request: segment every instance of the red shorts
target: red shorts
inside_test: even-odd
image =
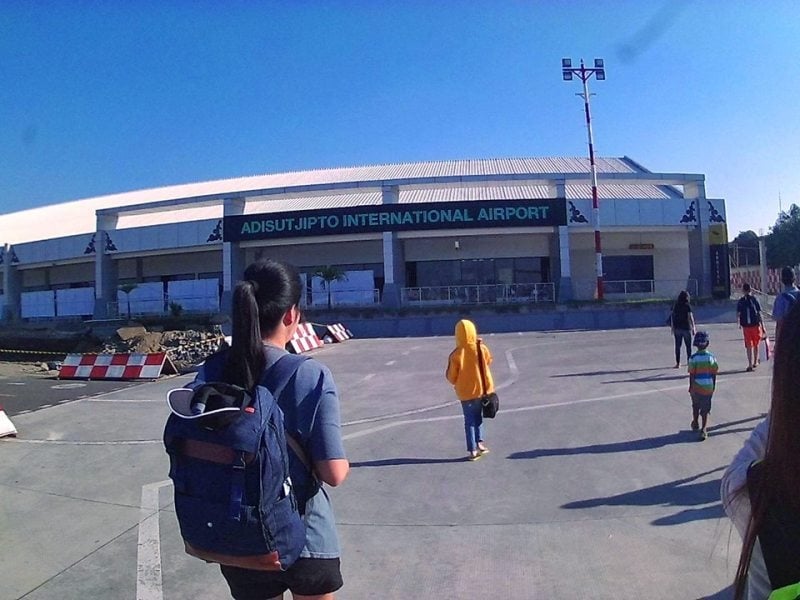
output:
[[[761,329],[760,325],[755,325],[751,326],[743,326],[744,344],[746,348],[752,348],[757,347],[761,339]]]

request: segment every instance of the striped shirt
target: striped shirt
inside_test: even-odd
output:
[[[688,362],[688,370],[691,382],[690,388],[690,392],[702,395],[709,396],[713,395],[715,388],[715,377],[718,371],[718,365],[714,356],[703,348],[691,356]]]

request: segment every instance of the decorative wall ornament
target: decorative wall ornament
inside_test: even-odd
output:
[[[222,226],[223,222],[221,218],[207,239],[206,242],[222,241]]]
[[[93,233],[91,239],[89,243],[84,251],[84,255],[89,254],[93,254],[96,252],[95,241],[96,237],[96,233]]]
[[[10,250],[10,259],[11,264],[16,264],[20,262],[19,258],[17,256],[13,247]]]
[[[684,224],[689,223],[697,224],[697,219],[694,199],[690,204],[685,213],[680,220],[680,223]]]
[[[725,221],[724,217],[722,216],[710,201],[708,201],[709,217],[710,222],[715,223],[724,223]]]
[[[111,252],[118,251],[117,247],[115,245],[111,239],[110,235],[106,231],[105,233],[105,251],[107,252]]]
[[[588,223],[587,219],[576,207],[572,201],[568,201],[569,209],[569,223]]]

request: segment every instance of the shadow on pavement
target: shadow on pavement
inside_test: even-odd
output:
[[[687,443],[693,443],[698,441],[697,434],[689,430],[684,430],[670,434],[635,440],[628,440],[617,442],[570,448],[545,448],[513,453],[508,456],[509,459],[532,459],[549,456],[561,456],[583,454],[598,454],[647,450],[658,448],[672,444]],[[766,415],[762,414],[750,418],[713,425],[709,425],[708,429],[710,436],[716,436],[734,433],[745,433],[751,431],[751,427],[728,429],[729,427],[760,420]]]
[[[565,504],[561,508],[574,509],[592,508],[602,506],[696,506],[714,503],[714,505],[696,509],[682,511],[672,516],[658,519],[651,524],[658,525],[671,525],[704,519],[722,517],[724,513],[719,503],[721,478],[699,482],[698,479],[723,470],[724,465],[714,469],[689,477],[649,487],[611,496],[576,501]]]
[[[467,462],[466,457],[452,458],[391,458],[368,461],[350,462],[350,468],[369,467],[376,467],[402,465],[423,464],[435,464],[450,463]]]

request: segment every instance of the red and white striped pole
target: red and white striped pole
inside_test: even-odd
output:
[[[594,152],[593,141],[588,84],[589,75],[586,71],[583,60],[581,60],[581,77],[583,85],[583,93],[588,139],[592,196],[592,210],[594,230],[596,274],[596,298],[601,301],[604,297],[602,251],[600,227],[600,216],[597,183],[597,172]]]
[[[583,85],[583,91],[582,96],[584,100],[585,113],[588,138],[592,195],[592,208],[594,231],[596,272],[596,298],[601,301],[604,297],[602,249],[601,241],[599,203],[597,185],[597,172],[594,154],[590,107],[590,95],[588,87],[588,80],[593,74],[599,80],[606,79],[603,59],[595,59],[594,68],[586,68],[583,59],[581,59],[580,68],[572,68],[571,59],[562,59],[562,71],[564,80],[570,81],[573,75],[579,75]]]

